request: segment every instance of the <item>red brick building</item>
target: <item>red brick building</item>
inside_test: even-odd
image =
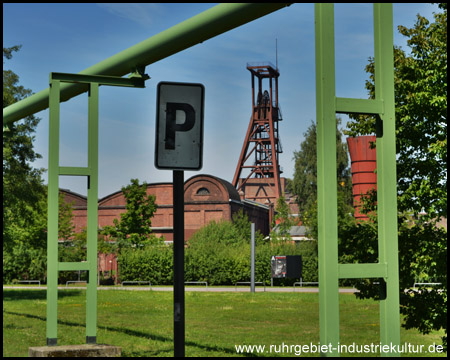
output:
[[[241,209],[248,215],[250,221],[256,223],[256,229],[261,231],[264,235],[268,235],[270,230],[269,217],[269,207],[249,200],[242,200],[234,187],[228,181],[209,175],[196,175],[187,180],[184,186],[185,194],[184,198],[185,204],[185,239],[188,240],[194,232],[212,221],[231,220],[233,215]],[[147,194],[156,195],[157,210],[152,220],[152,230],[155,235],[164,237],[166,241],[173,241],[173,198],[172,183],[156,183],[147,185]],[[125,212],[126,199],[120,190],[99,200],[98,205],[98,223],[100,228],[109,225],[113,225],[113,219],[120,219],[120,214]],[[87,224],[87,197],[62,189],[60,191],[64,194],[66,202],[73,203],[73,209],[75,232],[80,232]]]
[[[233,215],[241,209],[248,215],[250,221],[256,223],[256,229],[261,231],[266,236],[270,233],[269,212],[269,207],[249,200],[241,200],[238,193],[231,183],[219,178],[209,175],[197,175],[187,180],[184,185],[185,194],[184,198],[185,204],[185,238],[187,242],[194,232],[212,221],[231,220]],[[147,194],[155,195],[156,199],[157,209],[152,220],[152,232],[157,236],[163,236],[166,242],[173,242],[173,194],[172,183],[155,183],[147,185]],[[113,224],[113,219],[120,219],[120,214],[126,211],[126,200],[121,190],[102,198],[98,202],[98,222],[99,228]],[[75,232],[81,232],[87,225],[87,197],[64,189],[59,189],[64,195],[65,201],[73,204],[73,211]],[[98,270],[106,276],[114,273],[118,274],[117,257],[113,254],[98,254]]]

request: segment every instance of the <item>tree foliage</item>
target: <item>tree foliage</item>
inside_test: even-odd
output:
[[[3,132],[3,282],[9,282],[16,278],[43,278],[45,270],[46,228],[46,191],[41,176],[44,170],[32,168],[32,162],[41,156],[34,151],[33,147],[34,133],[40,120],[32,115],[22,120],[10,125]],[[22,99],[31,94],[31,90],[25,88],[19,84],[19,76],[11,70],[3,69],[3,108],[8,106]],[[12,58],[13,53],[19,50],[21,46],[14,46],[10,48],[3,48],[3,58],[8,60]]]
[[[444,13],[435,14],[435,22],[431,23],[425,18],[419,15],[413,28],[409,29],[403,26],[399,26],[400,33],[408,37],[408,45],[411,49],[411,55],[407,55],[401,48],[394,48],[396,121],[397,141],[397,170],[399,195],[398,206],[400,211],[412,211],[417,215],[421,212],[425,212],[428,219],[438,219],[442,216],[447,217],[447,59],[447,5],[443,4]],[[371,134],[375,134],[375,118],[361,115],[355,117],[348,125],[349,129],[346,133],[351,136]],[[365,83],[370,98],[374,98],[374,59],[370,58],[366,70],[370,75],[370,80]]]
[[[150,244],[156,244],[162,241],[151,233],[151,220],[157,208],[155,201],[156,197],[153,195],[147,195],[146,191],[147,187],[147,182],[140,185],[138,179],[131,179],[131,184],[125,187],[122,187],[122,191],[126,199],[126,212],[120,214],[120,220],[114,219],[114,225],[110,226],[105,226],[102,232],[105,235],[116,241],[120,252],[123,247],[129,247],[144,246]]]
[[[301,143],[299,151],[294,152],[295,167],[292,188],[293,192],[297,197],[297,202],[299,206],[299,216],[301,221],[308,226],[309,230],[311,236],[317,239],[317,165],[316,124],[312,122],[310,126],[304,134],[304,141]],[[342,132],[339,128],[340,118],[337,118],[336,127],[336,150],[338,193],[338,208],[339,218],[348,216],[352,211],[352,205],[351,180],[348,155],[347,144],[342,141]]]
[[[291,214],[290,206],[286,201],[285,196],[280,196],[282,197],[278,198],[275,207],[275,211],[276,213],[274,219],[274,224],[272,224],[272,230],[275,226],[275,223],[277,223],[276,228],[276,233],[272,232],[270,236],[272,240],[282,238],[289,236],[290,230],[292,226],[298,225],[299,219]]]
[[[40,201],[44,192],[42,178],[43,169],[34,169],[30,163],[42,156],[34,152],[33,148],[34,132],[40,120],[32,115],[19,122],[9,125],[7,130],[3,132],[3,243],[9,246],[13,240],[10,231],[10,224],[21,222],[23,227],[34,226],[36,213],[42,210],[40,206]],[[3,70],[3,108],[8,106],[22,99],[31,94],[31,90],[25,88],[19,84],[19,77],[11,70]],[[19,50],[21,46],[16,46],[9,48],[3,48],[3,59],[11,59],[12,53]]]
[[[424,333],[442,328],[447,332],[447,230],[436,226],[437,221],[442,217],[447,218],[447,4],[440,4],[442,12],[434,14],[434,22],[430,23],[427,19],[419,15],[415,24],[411,29],[399,25],[399,32],[408,38],[407,44],[410,48],[410,54],[406,54],[401,48],[394,47],[394,68],[395,79],[397,174],[399,225],[399,250],[401,311],[405,316],[405,328],[415,327]],[[347,256],[347,260],[362,262],[377,261],[376,232],[370,224],[361,224],[350,229],[340,251],[350,254],[349,249],[353,248],[353,253]],[[375,118],[365,116],[356,116],[348,126],[350,130],[346,133],[353,136],[375,133]],[[365,70],[371,75],[366,83],[370,98],[374,98],[374,59],[370,59]],[[369,282],[358,285],[361,297],[376,297],[376,288]],[[423,282],[440,282],[439,290],[422,288],[418,291],[410,290],[416,280]],[[376,210],[376,191],[370,200],[371,208]],[[443,343],[446,350],[448,340],[444,335]]]

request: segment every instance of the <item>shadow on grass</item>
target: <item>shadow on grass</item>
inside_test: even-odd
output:
[[[47,295],[46,289],[38,290],[25,290],[21,289],[20,291],[14,290],[9,290],[5,289],[3,292],[3,300],[6,301],[29,300],[46,300],[46,293]],[[65,297],[78,296],[82,294],[81,290],[66,290],[62,291],[58,291],[58,298],[61,299]]]
[[[173,342],[173,338],[149,333],[137,330],[129,329],[121,327],[103,326],[99,326],[99,329],[122,333],[126,335],[163,342]],[[231,354],[236,354],[236,350],[233,348],[226,348],[218,346],[201,344],[191,341],[186,341],[184,345],[195,347],[207,351],[213,351]],[[45,322],[46,318],[41,316],[23,313],[20,313],[4,310],[3,314],[13,315],[27,317],[27,318],[40,320]],[[79,327],[80,326],[85,326],[85,323],[81,323],[63,320],[58,320],[58,324],[62,325]],[[157,352],[152,352],[152,355],[156,355],[170,351],[162,349]],[[135,356],[140,355],[138,356],[148,355],[148,352],[139,352],[139,354],[131,353]],[[251,354],[241,354],[247,357],[256,357],[256,355],[249,353]]]

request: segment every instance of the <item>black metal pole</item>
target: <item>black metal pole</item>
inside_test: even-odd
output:
[[[173,210],[174,208],[173,223],[174,234],[173,243],[173,256],[174,290],[174,357],[185,357],[185,310],[184,277],[184,171],[174,170],[173,173]]]
[[[254,293],[255,291],[255,223],[251,223],[251,292]]]

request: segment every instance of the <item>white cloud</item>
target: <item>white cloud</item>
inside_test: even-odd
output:
[[[159,4],[153,3],[98,3],[97,5],[102,8],[107,10],[111,13],[115,15],[129,20],[139,24],[143,26],[148,27],[153,24],[155,20],[159,18],[162,10]]]

